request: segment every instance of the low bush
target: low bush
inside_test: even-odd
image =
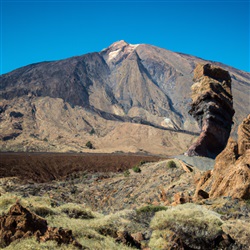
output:
[[[183,233],[197,239],[198,238],[208,241],[213,238],[220,234],[222,231],[221,227],[223,223],[221,219],[220,220],[220,215],[201,206],[193,204],[188,203],[183,205],[179,205],[175,207],[170,208],[167,210],[156,213],[151,222],[151,228],[155,230],[164,230],[169,229],[173,230],[177,232]]]
[[[95,134],[95,131],[93,127],[90,132],[90,136],[91,135]]]
[[[142,207],[136,210],[137,214],[148,213],[155,213],[159,211],[167,210],[167,207],[163,206],[156,206],[152,205],[149,205]]]
[[[136,173],[140,173],[141,171],[140,167],[136,166],[131,169]]]
[[[139,166],[141,166],[146,163],[147,163],[149,162],[145,160],[141,160],[139,164]]]
[[[93,144],[89,141],[88,141],[85,146],[90,149],[94,149]]]
[[[167,162],[167,168],[172,168],[170,169],[177,168],[177,166],[175,162],[176,161],[171,160]]]
[[[75,204],[71,203],[67,203],[59,207],[60,211],[66,214],[67,214],[68,217],[78,219],[91,219],[95,218],[95,217],[92,212],[86,209],[80,205]]]
[[[150,249],[158,249],[156,250],[165,249],[176,249],[176,245],[174,246],[171,244],[171,240],[169,243],[167,239],[171,239],[173,236],[174,235],[170,233],[172,232],[168,230],[154,230],[150,238],[149,245]],[[174,244],[176,244],[175,242]],[[182,249],[184,249],[183,247]]]
[[[129,170],[125,170],[123,173],[123,174],[125,177],[129,177],[130,175],[130,171]]]
[[[46,206],[40,205],[42,206],[37,206],[30,208],[31,211],[40,216],[45,218],[45,217],[49,215],[53,215],[58,214],[51,208]]]

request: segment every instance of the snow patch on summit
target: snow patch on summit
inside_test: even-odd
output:
[[[113,59],[118,56],[118,55],[121,50],[122,49],[118,49],[118,50],[113,51],[108,54],[108,56],[107,60],[109,61]]]
[[[129,46],[133,48],[133,49],[137,48],[140,44],[129,44]]]
[[[109,52],[107,57],[107,61],[110,61],[116,58],[120,53],[121,52],[125,53],[123,54],[128,54],[135,50],[140,44],[128,44],[124,46],[124,43],[123,46],[113,51]],[[125,50],[124,48],[125,46]]]

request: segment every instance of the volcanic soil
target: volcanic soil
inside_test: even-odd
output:
[[[133,167],[141,162],[154,162],[167,157],[149,155],[123,154],[122,153],[108,154],[84,153],[80,154],[68,153],[7,153],[0,152],[0,178],[7,177],[17,177],[23,181],[45,182],[56,180],[63,180],[74,173],[81,172],[91,173],[102,172],[120,172]]]

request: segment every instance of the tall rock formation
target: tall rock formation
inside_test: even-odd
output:
[[[203,64],[198,64],[194,71],[194,83],[191,88],[192,90],[192,100],[191,109],[189,112],[197,121],[201,129],[201,133],[197,141],[188,149],[187,154],[189,156],[195,156],[195,155],[214,158],[224,149],[228,140],[233,122],[234,109],[233,108],[233,101],[231,89],[231,78],[228,72],[218,67],[209,64],[201,65]]]
[[[238,130],[238,143],[230,138],[225,149],[216,157],[216,161],[215,165],[214,170],[206,172],[197,185],[196,196],[198,196],[198,192],[202,190],[208,193],[209,197],[213,198],[223,196],[231,196],[234,198],[246,199],[250,199],[250,114],[246,119],[244,119]]]

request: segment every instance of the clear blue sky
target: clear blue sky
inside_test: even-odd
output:
[[[132,44],[143,43],[154,45],[170,50],[189,54],[210,60],[221,62],[242,70],[250,72],[249,35],[249,0],[214,0],[178,1],[136,0],[84,1],[79,0],[65,1],[52,0],[52,1],[43,0],[23,1],[1,0],[1,49],[0,53],[1,63],[1,74],[31,63],[61,59],[73,56],[101,50],[118,40],[124,40]]]

